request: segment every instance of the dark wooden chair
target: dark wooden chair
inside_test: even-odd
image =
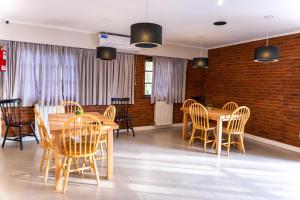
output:
[[[9,99],[5,100],[0,100],[0,106],[2,114],[6,127],[7,127],[2,145],[3,149],[6,141],[7,140],[18,141],[20,144],[20,149],[23,150],[23,143],[22,138],[27,136],[31,136],[35,137],[37,143],[39,144],[39,141],[35,133],[34,128],[34,121],[21,121],[22,119],[20,111],[20,107],[21,99]],[[14,137],[10,137],[8,136],[11,128],[17,128],[19,131],[18,136]],[[24,126],[28,126],[32,129],[32,134],[22,134],[22,129]]]
[[[135,136],[134,130],[132,125],[131,118],[128,113],[128,107],[130,99],[131,98],[112,98],[111,100],[112,104],[116,107],[116,111],[115,122],[121,127],[122,124],[126,125],[127,133],[129,133],[129,129],[131,129],[133,136]],[[119,136],[119,129],[117,129],[117,139]]]
[[[199,103],[203,105],[206,105],[206,100],[204,96],[194,96],[190,98],[193,99]]]

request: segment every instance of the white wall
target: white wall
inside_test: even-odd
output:
[[[0,23],[0,39],[37,43],[57,45],[73,47],[77,47],[95,49],[98,43],[98,35],[93,33],[82,32],[71,30],[62,29],[49,27],[28,25],[22,24],[11,23],[7,25],[3,23]],[[199,56],[200,52],[200,48],[195,48],[175,45],[171,44],[163,44],[162,48],[148,49],[143,50],[138,54],[148,55],[152,56],[153,55],[184,58],[190,59],[194,57]],[[204,50],[202,54],[207,55],[207,50]]]

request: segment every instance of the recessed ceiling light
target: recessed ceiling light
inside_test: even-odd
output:
[[[224,2],[224,0],[217,0],[217,4],[218,6],[222,6]]]
[[[222,26],[227,24],[227,22],[225,21],[218,21],[213,23],[215,24],[213,25],[218,26]]]

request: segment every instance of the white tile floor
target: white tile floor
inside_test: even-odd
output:
[[[60,194],[55,192],[53,173],[50,173],[50,179],[47,184],[43,182],[43,178],[38,171],[41,152],[38,146],[33,142],[25,142],[24,151],[20,151],[16,143],[9,143],[4,150],[0,150],[0,200],[53,200],[60,199],[67,200],[112,199],[133,200],[137,199],[154,200],[200,199],[209,200],[227,199],[250,200],[279,200],[300,199],[300,155],[270,146],[252,141],[246,140],[246,155],[233,151],[228,159],[225,154],[219,158],[213,153],[204,153],[200,143],[195,143],[192,148],[187,148],[187,141],[183,142],[180,138],[180,128],[139,131],[135,138],[125,135],[115,140],[114,167],[114,176],[113,181],[101,180],[101,187],[97,188],[95,179],[88,173],[82,177],[72,173],[66,194]]]

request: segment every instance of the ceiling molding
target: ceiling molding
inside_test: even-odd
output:
[[[246,40],[232,43],[230,43],[223,45],[216,46],[207,48],[209,50],[220,48],[236,45],[240,44],[253,42],[262,40],[266,40],[268,38],[266,37],[262,37],[258,38],[255,38],[250,40]],[[278,34],[271,36],[269,36],[269,39],[280,37],[296,34],[300,33],[300,30],[296,31],[289,32]]]

